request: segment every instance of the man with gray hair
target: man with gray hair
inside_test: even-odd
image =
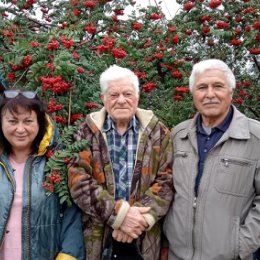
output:
[[[215,59],[208,59],[194,65],[190,78],[189,86],[193,97],[194,104],[198,112],[194,118],[181,123],[172,129],[172,137],[174,150],[173,167],[173,180],[174,200],[164,222],[164,231],[169,243],[169,260],[249,260],[253,259],[253,254],[260,245],[260,122],[249,118],[240,112],[231,104],[234,89],[236,84],[234,75],[228,66],[223,61]]]
[[[158,260],[160,250],[161,220],[168,210],[173,195],[172,184],[172,144],[170,138],[170,132],[151,111],[138,108],[139,94],[139,82],[137,76],[129,69],[113,65],[100,75],[101,97],[104,107],[99,111],[89,114],[86,119],[80,127],[76,137],[77,140],[87,139],[90,145],[85,150],[79,153],[79,158],[74,161],[69,169],[69,185],[72,197],[77,205],[85,212],[83,218],[87,260],[106,260],[110,259],[131,260]]]

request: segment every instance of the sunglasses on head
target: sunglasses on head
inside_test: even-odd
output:
[[[12,99],[13,98],[17,97],[19,94],[29,99],[34,99],[37,95],[37,93],[33,91],[27,91],[11,90],[5,90],[4,93],[4,97]]]

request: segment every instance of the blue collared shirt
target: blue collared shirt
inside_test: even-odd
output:
[[[129,123],[127,131],[122,135],[117,132],[115,125],[113,121],[110,116],[107,116],[102,130],[106,133],[108,144],[108,148],[113,169],[114,177],[115,181],[116,189],[115,199],[121,199],[128,200],[130,195],[131,184],[134,166],[138,140],[139,122],[135,115]]]
[[[229,112],[224,121],[219,125],[217,127],[211,128],[211,132],[210,134],[206,133],[205,129],[203,128],[201,115],[198,116],[197,123],[197,134],[198,152],[199,156],[198,169],[198,173],[196,177],[194,190],[195,192],[196,197],[198,193],[198,190],[201,178],[203,173],[204,163],[209,151],[212,149],[228,128],[232,120],[233,116],[233,108],[231,107]]]

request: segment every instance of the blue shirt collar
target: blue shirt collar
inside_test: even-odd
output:
[[[228,113],[225,119],[223,119],[225,120],[213,129],[217,129],[223,132],[225,132],[228,128],[232,120],[233,116],[233,108],[231,105]],[[202,122],[202,117],[200,113],[197,120],[197,128],[200,133],[205,133],[205,130],[203,129]]]

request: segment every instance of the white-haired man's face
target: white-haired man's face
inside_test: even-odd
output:
[[[132,119],[136,112],[138,105],[139,100],[139,96],[136,91],[132,83],[132,77],[126,77],[126,78],[110,81],[108,85],[107,91],[105,93],[101,94],[101,98],[106,110],[116,124],[123,124],[128,125],[129,121]]]
[[[192,90],[193,100],[195,106],[202,116],[203,123],[207,126],[214,127],[220,124],[225,118],[229,110],[231,103],[233,94],[233,90],[228,84],[227,78],[226,74],[222,71],[217,69],[210,69],[196,76],[193,88]]]

